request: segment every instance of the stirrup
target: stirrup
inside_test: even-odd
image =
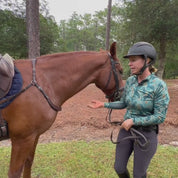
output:
[[[9,139],[8,125],[7,122],[5,125],[1,126],[0,127],[0,142],[2,140]]]
[[[2,115],[1,110],[0,111],[0,142],[2,140],[9,139],[9,137],[8,124],[6,120],[5,121]]]

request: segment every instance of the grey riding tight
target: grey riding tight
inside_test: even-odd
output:
[[[157,135],[155,131],[142,131],[138,130],[149,140],[149,144],[146,150],[142,150],[139,146],[139,145],[134,142],[135,141],[130,139],[120,142],[122,143],[117,144],[116,148],[115,163],[114,167],[117,174],[121,174],[127,171],[127,164],[130,156],[133,151],[134,155],[134,165],[133,172],[134,178],[141,178],[145,176],[146,174],[147,169],[151,160],[155,153],[157,149],[157,143],[158,143],[157,139]],[[123,129],[121,129],[118,136],[118,141],[128,136],[131,136],[130,132]]]

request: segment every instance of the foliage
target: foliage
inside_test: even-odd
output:
[[[166,60],[168,57],[168,52],[173,46],[178,45],[178,39],[176,34],[178,34],[177,18],[178,14],[178,2],[175,0],[156,0],[158,1],[150,0],[125,0],[126,8],[127,12],[125,16],[124,15],[125,21],[125,26],[126,36],[129,40],[131,44],[138,41],[147,41],[152,43],[156,47],[158,54],[158,61],[157,66],[159,70],[160,76],[161,78],[165,67]]]
[[[74,11],[71,18],[67,21],[61,21],[59,25],[59,29],[60,31],[59,35],[60,47],[60,51],[69,51],[90,50],[97,50],[101,48],[105,49],[104,48],[105,42],[105,28],[106,20],[102,18],[106,16],[106,12],[97,12],[94,17],[90,14],[86,14],[83,16],[79,15],[75,12]]]
[[[165,72],[164,77],[167,78],[171,79],[178,78],[178,54],[175,54],[178,52],[173,53],[172,51],[171,54],[170,53],[167,57],[167,59],[165,67]]]
[[[158,43],[163,36],[165,40],[172,43],[176,41],[177,43],[178,39],[174,37],[178,32],[178,27],[176,26],[177,16],[178,15],[177,8],[178,2],[175,0],[156,0],[158,1],[150,0],[135,0],[131,1],[129,0],[125,0],[127,12],[124,17],[125,17],[126,26],[125,30],[129,30],[127,34],[130,40],[131,40],[131,44],[141,39],[147,41]]]
[[[39,177],[43,178],[48,177],[59,177],[66,178],[70,177],[72,178],[76,177],[80,178],[87,177],[93,178],[97,177],[108,178],[113,178],[117,176],[113,168],[114,163],[115,151],[115,145],[108,141],[95,141],[91,142],[79,141],[73,141],[71,142],[62,142],[58,143],[42,144],[38,145],[34,162],[32,169],[32,177]],[[151,162],[150,166],[148,170],[148,177],[153,178],[157,177],[158,178],[176,177],[178,174],[178,166],[177,168],[178,160],[178,149],[174,147],[168,146],[159,146],[156,154],[153,158]],[[7,174],[9,161],[10,157],[10,147],[0,147],[0,167],[1,177],[5,178]],[[133,155],[129,162],[129,170],[132,176],[133,164]]]
[[[27,58],[27,38],[26,27],[24,1],[22,1],[22,4],[18,3],[16,4],[10,1],[11,0],[5,1],[1,0],[4,6],[4,7],[0,5],[0,37],[1,41],[0,46],[0,53],[5,54],[3,53],[8,53],[16,59],[17,58]],[[48,15],[48,10],[45,14],[46,9],[41,9],[40,22],[40,39],[41,47],[40,51],[41,55],[44,54],[50,53],[57,52],[59,44],[58,39],[59,30],[58,26],[53,17]],[[41,7],[44,7],[45,1],[40,5],[44,5]]]
[[[24,21],[24,19],[20,17],[15,16],[11,11],[4,10],[0,10],[0,37],[1,41],[0,46],[0,50],[2,54],[7,53],[15,57],[24,57],[27,52],[26,35],[25,33],[26,29]]]
[[[178,71],[178,50],[177,52],[178,44],[178,27],[177,23],[178,9],[178,0],[159,0],[155,2],[154,0],[123,0],[112,6],[110,44],[114,41],[117,41],[117,53],[120,59],[124,69],[124,77],[127,78],[130,72],[128,65],[128,61],[122,58],[127,52],[129,48],[134,42],[141,41],[147,41],[152,43],[156,48],[159,60],[156,64],[157,68],[164,68],[164,77],[168,78]],[[41,55],[49,53],[85,50],[99,51],[101,49],[105,49],[105,44],[107,13],[107,9],[100,11],[96,11],[94,15],[88,14],[81,15],[74,12],[69,20],[62,20],[58,25],[53,17],[49,15],[47,2],[45,0],[40,2],[40,31]],[[0,53],[4,54],[7,52],[15,58],[27,57],[27,40],[25,20],[25,0],[20,4],[18,0],[14,0],[15,4],[12,0],[0,0],[0,35],[1,39],[0,48]],[[7,6],[3,8],[2,4]]]
[[[53,53],[58,51],[59,45],[59,30],[58,26],[55,21],[52,17],[45,17],[42,15],[40,15],[40,47],[40,54],[43,55],[49,53]]]

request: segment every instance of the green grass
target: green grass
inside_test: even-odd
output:
[[[32,169],[32,178],[81,178],[118,178],[113,168],[115,153],[115,145],[108,141],[96,142],[73,141],[71,142],[67,142],[44,144],[39,144],[37,148],[34,163]],[[157,152],[152,160],[152,161],[148,170],[148,178],[178,178],[178,148],[169,146],[159,146]],[[10,156],[10,147],[0,147],[0,178],[6,178],[7,176],[8,168]],[[133,157],[131,157],[128,168],[132,175],[133,163]]]

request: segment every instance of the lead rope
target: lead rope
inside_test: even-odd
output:
[[[137,145],[142,149],[140,150],[146,151],[148,149],[149,143],[148,139],[140,132],[132,127],[132,129],[131,127],[129,131],[131,135],[132,136],[128,136],[120,140],[114,141],[113,138],[113,134],[115,129],[112,130],[110,137],[110,139],[113,144],[117,144],[121,143],[121,142],[126,140],[131,139],[135,141],[135,144],[139,144]],[[116,126],[121,126],[123,122],[121,121],[111,121],[111,117],[112,109],[109,109],[106,117],[106,121],[110,124]],[[143,140],[141,143],[141,139]]]

